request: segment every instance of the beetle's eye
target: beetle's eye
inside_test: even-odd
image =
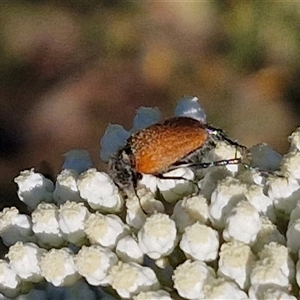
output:
[[[136,180],[138,181],[142,179],[143,175],[140,173],[136,173]]]

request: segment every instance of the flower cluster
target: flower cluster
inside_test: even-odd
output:
[[[15,207],[5,208],[0,214],[0,234],[4,243],[9,249],[4,259],[0,260],[0,292],[6,297],[20,299],[186,299],[295,299],[299,298],[300,271],[300,128],[289,137],[291,146],[289,152],[282,157],[265,144],[254,146],[251,150],[254,167],[246,168],[242,164],[212,167],[194,172],[187,168],[173,170],[170,177],[179,179],[159,179],[150,175],[143,176],[135,193],[124,196],[108,175],[93,168],[87,152],[76,150],[67,153],[63,169],[54,183],[32,169],[21,172],[15,180],[18,186],[18,196],[29,208],[31,215],[21,214]],[[109,128],[101,142],[103,149],[101,157],[105,160],[122,145],[130,134],[116,125]],[[205,120],[205,115],[193,98],[181,102],[176,111],[176,115],[186,115]],[[206,159],[228,159],[241,155],[236,148],[220,141]],[[150,124],[158,121],[159,111],[142,108],[136,116],[133,132],[140,129],[140,119]],[[263,170],[280,170],[279,174]]]

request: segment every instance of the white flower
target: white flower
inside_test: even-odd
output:
[[[170,219],[168,215],[157,213],[147,218],[145,223],[138,233],[138,243],[142,251],[146,254],[153,259],[157,259],[163,256],[169,255],[173,250],[177,243],[177,233],[175,223],[174,221]]]
[[[108,273],[112,266],[116,264],[118,260],[117,256],[110,250],[102,247],[98,245],[93,245],[89,247],[83,246],[76,256],[74,258],[75,264],[80,275],[82,275],[86,279],[89,284],[94,285],[108,285]]]
[[[40,262],[41,273],[44,278],[55,286],[67,286],[72,285],[79,280],[80,276],[77,272],[74,262],[73,258],[74,254],[67,248],[63,248],[59,249],[53,249],[43,255]]]
[[[209,215],[208,209],[208,205],[207,201],[205,197],[199,194],[199,195],[188,197],[184,199],[177,202],[173,210],[172,218],[175,222],[180,233],[182,233],[187,226],[191,225],[196,222],[202,223],[204,224],[208,221]]]
[[[32,230],[32,221],[28,216],[23,214],[19,214],[19,211],[14,206],[9,208],[4,208],[0,213],[0,234],[3,242],[6,246],[10,246],[18,241],[27,242],[36,242],[37,239]]]
[[[259,214],[257,210],[248,201],[244,200],[238,203],[235,208],[233,208],[231,212],[226,221],[226,226],[223,232],[223,237],[226,241],[235,240],[245,243],[250,245],[254,243],[257,235],[261,228],[261,222]]]
[[[251,154],[251,166],[256,167],[257,167],[261,170],[274,171],[278,170],[281,162],[282,156],[274,150],[267,144],[266,143],[262,143],[251,147],[249,150]]]
[[[248,297],[246,293],[240,289],[239,288],[237,284],[231,281],[227,281],[223,278],[216,278],[218,279],[211,280],[207,286],[205,288],[205,299],[215,299],[213,300],[221,299],[219,300],[228,299],[235,299],[239,300],[243,299],[248,299]]]
[[[211,284],[215,276],[214,270],[210,267],[207,266],[204,262],[198,261],[192,262],[188,260],[176,268],[173,275],[174,286],[180,296],[187,299],[205,299],[205,294],[204,292],[205,286]]]
[[[299,151],[300,149],[300,127],[298,127],[288,138],[289,143],[290,141],[290,148],[289,152],[296,151],[294,150]]]
[[[248,186],[248,188],[245,193],[245,195],[247,199],[256,209],[259,213],[267,216],[272,222],[276,223],[276,216],[274,210],[273,200],[269,197],[264,194],[263,187],[252,184],[252,185]]]
[[[154,272],[151,268],[142,266],[138,264],[133,262],[129,263],[125,263],[119,262],[118,265],[112,267],[109,276],[110,280],[110,284],[122,298],[133,298],[133,296],[138,294],[141,292],[158,290],[160,287],[159,283]]]
[[[229,145],[221,138],[212,149],[205,154],[196,151],[194,158],[212,165],[219,160],[241,157],[241,163],[217,167],[199,168],[195,166],[192,170],[185,166],[159,176],[142,173],[142,180],[138,180],[138,188],[120,191],[108,175],[90,168],[92,164],[86,151],[72,151],[68,153],[63,171],[58,176],[54,192],[52,182],[45,180],[41,174],[26,170],[17,178],[19,193],[33,208],[44,196],[46,201],[55,201],[61,205],[59,209],[53,204],[41,203],[30,216],[20,214],[16,208],[4,209],[0,214],[0,235],[6,245],[12,245],[5,256],[10,263],[0,260],[0,300],[16,296],[18,300],[35,299],[134,299],[162,299],[169,300],[173,297],[196,300],[205,299],[294,299],[299,298],[300,273],[300,126],[290,138],[291,146],[290,153],[283,158],[268,146],[263,144],[252,148],[252,163],[248,163],[247,150]],[[124,146],[130,134],[123,129],[119,131],[112,127],[115,141],[102,140],[107,161]],[[143,108],[137,112],[133,131],[155,122],[160,113],[156,110]],[[183,103],[191,104],[179,113],[201,119],[197,98],[184,98]],[[285,178],[268,171],[278,169],[280,161]],[[208,128],[209,134],[218,136],[218,131]],[[155,200],[155,195],[166,201]],[[96,210],[91,213],[88,204]],[[62,248],[68,244],[71,250]],[[51,250],[41,249],[36,244]],[[31,290],[29,294],[18,296]],[[294,268],[297,261],[297,274]]]
[[[99,244],[104,247],[107,247],[111,249],[115,247],[119,239],[124,236],[128,235],[128,228],[117,215],[107,215],[105,216],[97,212],[93,214],[91,214],[85,223],[85,232],[88,238],[92,244]]]
[[[194,192],[196,186],[193,180],[195,176],[194,172],[188,168],[178,168],[163,174],[163,178],[157,179],[157,187],[165,200],[168,202],[175,202],[181,199],[185,196],[190,195]],[[167,179],[168,178],[175,178],[177,179]]]
[[[66,169],[61,171],[61,173],[57,176],[57,180],[55,184],[55,189],[53,193],[53,197],[54,199],[57,204],[62,204],[66,202],[67,200],[72,201],[79,202],[84,200],[80,197],[80,196],[77,184],[78,173],[74,170],[70,169]]]
[[[239,242],[233,241],[234,242],[224,243],[221,247],[219,255],[220,255],[218,265],[219,267],[218,271],[218,275],[225,277],[226,279],[230,279],[236,282],[241,289],[249,289],[250,279],[250,273],[255,261],[255,257],[251,250],[249,246]]]
[[[79,149],[73,149],[64,154],[65,160],[63,164],[62,169],[70,169],[74,170],[79,174],[93,167],[93,164],[87,150]]]
[[[270,244],[271,242],[275,242],[279,244],[285,245],[286,241],[285,237],[281,234],[277,228],[277,226],[270,221],[267,217],[263,216],[260,217],[260,218],[262,225],[260,230],[257,235],[255,243],[252,247],[252,249],[255,253],[259,253],[264,247],[266,244]]]
[[[283,177],[269,176],[267,183],[267,194],[274,202],[275,208],[288,217],[291,212],[295,207],[297,202],[300,198],[300,186],[296,179],[292,177],[288,177],[282,178]]]
[[[141,264],[142,264],[144,256],[143,252],[141,251],[140,247],[135,239],[131,236],[125,236],[118,241],[116,248],[116,253],[120,259],[124,262],[135,262]]]
[[[84,229],[84,223],[90,214],[88,210],[83,203],[78,203],[67,201],[65,204],[60,206],[59,211],[58,220],[61,231],[63,236],[65,240],[76,245],[81,246],[86,240],[86,235]]]
[[[227,217],[230,213],[233,207],[239,202],[245,198],[246,185],[241,183],[240,181],[231,177],[227,177],[227,178],[219,182],[218,186],[211,196],[211,203],[209,209],[210,214],[212,218],[213,224],[217,227],[224,228]]]
[[[32,287],[28,282],[23,282],[20,278],[11,267],[9,263],[8,263],[4,260],[0,259],[0,293],[7,297],[14,298],[18,296],[23,293],[27,293]],[[8,298],[3,298],[6,299]]]
[[[126,144],[126,140],[130,137],[130,133],[124,129],[121,125],[115,124],[109,124],[106,128],[104,134],[101,139],[100,142],[100,149],[101,147],[100,156],[101,160],[107,163],[112,156],[114,154]]]
[[[10,262],[12,268],[18,275],[18,276],[24,280],[32,282],[38,282],[42,280],[41,271],[39,265],[39,263],[43,254],[46,253],[46,250],[38,247],[38,246],[32,243],[27,243],[23,244],[22,242],[18,242],[9,248],[9,252],[6,255]]]
[[[40,203],[37,207],[32,213],[33,231],[38,238],[39,242],[42,246],[49,247],[60,247],[65,243],[62,235],[58,221],[58,208],[56,205],[48,203]]]
[[[254,266],[251,273],[250,277],[251,285],[256,287],[256,290],[260,286],[269,284],[273,284],[284,287],[289,287],[294,278],[295,272],[295,267],[293,261],[289,255],[288,250],[285,246],[273,242],[265,246],[264,248],[259,254],[259,259]]]
[[[112,180],[107,174],[103,172],[99,172],[95,169],[90,169],[80,175],[77,182],[78,188],[80,192],[80,196],[84,199],[86,199],[91,208],[105,212],[119,212],[123,206],[123,200],[120,194],[118,189],[115,185]]]
[[[134,300],[172,300],[172,299],[169,293],[163,290],[159,290],[157,291],[141,292],[136,296],[133,297]]]
[[[219,241],[219,236],[217,231],[205,225],[199,224],[198,222],[194,224],[185,228],[185,232],[183,233],[182,238],[180,242],[180,247],[188,258],[192,258],[195,260],[207,261],[211,261],[216,259],[218,255]]]
[[[46,202],[51,202],[53,198],[54,185],[51,180],[47,179],[43,175],[39,173],[35,173],[33,167],[31,170],[27,170],[21,171],[19,176],[14,179],[15,183],[17,183],[18,187],[18,193],[19,199],[27,205],[31,210],[35,209],[38,204],[43,201]]]

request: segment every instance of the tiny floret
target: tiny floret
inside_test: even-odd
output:
[[[258,290],[256,286],[251,286],[248,293],[249,295],[249,299],[270,299],[283,300],[295,300],[300,299],[290,295],[290,288],[287,288],[283,287],[273,284],[267,284],[269,285],[261,286]]]
[[[134,295],[137,295],[141,292],[158,290],[160,287],[159,283],[154,272],[151,268],[142,266],[138,264],[133,262],[129,263],[125,263],[119,262],[117,265],[112,267],[109,276],[110,280],[110,284],[122,298],[127,298],[132,299]]]
[[[39,203],[43,201],[46,202],[51,202],[53,198],[54,185],[51,180],[45,178],[42,174],[34,172],[33,168],[30,170],[21,171],[19,176],[14,179],[15,183],[17,183],[18,187],[18,195],[20,200],[26,204],[28,208],[32,210],[36,208]]]
[[[90,213],[83,203],[79,203],[67,201],[64,205],[61,205],[59,209],[58,220],[61,232],[65,240],[76,245],[81,246],[86,240],[86,235],[84,231],[84,223],[87,219],[89,217]]]
[[[104,247],[111,249],[115,247],[119,239],[129,234],[128,228],[117,215],[103,215],[98,212],[93,214],[91,214],[85,223],[85,232],[91,244],[98,244]]]
[[[288,250],[285,246],[273,242],[265,246],[264,248],[259,254],[259,259],[255,264],[251,272],[250,279],[252,286],[256,286],[257,288],[262,285],[270,284],[274,284],[280,286],[288,288],[293,280],[295,273],[295,267],[293,261],[289,255]]]
[[[119,240],[116,246],[116,253],[120,259],[124,262],[135,262],[141,264],[143,263],[144,254],[143,253],[135,238],[133,238],[133,237],[129,235],[124,237]]]
[[[246,293],[240,289],[236,283],[231,281],[228,281],[223,278],[218,278],[216,279],[211,281],[210,284],[205,287],[205,292],[206,298],[204,299],[234,299],[239,300],[244,299],[242,300],[248,299],[248,297]]]
[[[236,282],[241,289],[249,288],[250,282],[250,274],[255,262],[255,257],[251,250],[250,246],[244,244],[239,242],[233,241],[234,242],[225,243],[221,246],[219,262],[218,261],[219,268],[217,273],[227,279],[230,279]]]
[[[173,275],[174,286],[180,296],[187,299],[205,299],[205,292],[206,285],[210,285],[215,278],[215,274],[212,268],[207,266],[204,262],[198,261],[190,262],[192,261],[188,260],[176,268]]]
[[[300,248],[300,218],[295,220],[294,221],[289,223],[288,229],[286,233],[287,241],[287,245],[291,252],[294,253],[298,253],[298,252]]]
[[[40,248],[35,244],[31,243],[26,243],[18,242],[10,247],[8,252],[6,256],[9,260],[12,268],[18,275],[21,278],[26,281],[35,282],[43,281],[43,277],[41,275],[41,271],[39,265],[41,258],[46,252],[46,249]]]
[[[32,221],[29,216],[24,214],[20,214],[16,207],[11,207],[9,208],[4,208],[0,213],[0,235],[4,244],[7,246],[11,246],[18,241],[27,242],[36,242],[37,239],[32,229]]]
[[[62,233],[60,229],[59,223],[58,212],[58,208],[56,205],[48,203],[40,203],[32,214],[33,231],[38,238],[40,246],[51,247],[58,247],[62,246],[65,242],[62,236]]]
[[[61,173],[57,176],[57,180],[55,184],[55,189],[53,193],[53,197],[56,203],[58,204],[62,204],[66,202],[67,200],[77,202],[83,201],[83,200],[80,196],[79,191],[77,186],[78,172],[72,169],[66,169],[61,171]]]
[[[157,187],[165,200],[172,203],[181,199],[185,196],[190,195],[193,193],[196,187],[193,181],[194,177],[194,173],[191,169],[187,168],[178,168],[166,173],[163,176],[166,178],[157,179]],[[177,179],[164,179],[169,177],[172,178],[179,178]]]
[[[9,263],[7,261],[0,259],[0,293],[4,295],[4,298],[0,298],[3,299],[8,299],[5,297],[14,298],[18,296],[23,293],[27,293],[32,287],[30,283],[21,280],[21,279],[11,267]]]
[[[185,228],[185,232],[183,233],[182,238],[180,242],[180,247],[188,258],[192,258],[195,260],[207,261],[211,261],[216,259],[218,255],[219,243],[219,236],[217,231],[205,225],[199,224],[198,222],[194,224]]]
[[[237,149],[237,148],[231,145],[229,145],[225,142],[218,142],[214,148],[209,152],[208,159],[211,161],[216,161],[229,159],[236,158],[241,158],[241,153]],[[228,164],[224,167],[228,170],[233,174],[237,173],[239,169],[239,165],[237,164]]]
[[[117,188],[110,177],[104,172],[99,172],[95,169],[89,169],[89,170],[81,174],[79,178],[77,183],[80,195],[83,199],[86,199],[90,207],[104,212],[118,212],[122,209],[123,205],[123,200]]]
[[[175,222],[169,218],[169,216],[165,214],[158,213],[153,215],[146,219],[145,223],[138,233],[138,242],[140,249],[152,259],[157,259],[163,256],[169,255],[173,250],[177,243],[177,232]]]
[[[62,248],[60,249],[53,249],[43,255],[40,262],[41,273],[44,278],[55,286],[69,286],[74,284],[81,278],[77,271],[73,258],[74,254],[67,248]]]
[[[184,199],[177,202],[175,206],[173,211],[172,218],[175,221],[180,233],[182,233],[186,227],[193,224],[197,222],[204,224],[208,222],[209,216],[208,207],[208,203],[205,197],[200,194],[198,195],[184,198]]]
[[[95,286],[100,285],[104,285],[104,286],[108,285],[108,273],[112,266],[114,266],[118,261],[117,256],[111,250],[102,247],[98,245],[93,245],[89,247],[83,246],[76,256],[74,258],[75,264],[80,275],[82,275],[86,279],[88,283]]]
[[[281,171],[284,175],[293,177],[298,180],[300,179],[300,152],[298,151],[293,151],[284,155],[284,156],[281,163]]]
[[[269,176],[267,183],[267,195],[274,201],[274,205],[276,209],[288,218],[291,212],[295,207],[297,202],[300,198],[300,186],[298,182],[295,178],[291,177],[283,177]]]
[[[274,206],[273,199],[272,199],[264,194],[263,187],[261,186],[256,185],[252,184],[253,185],[248,186],[247,191],[246,189],[245,195],[247,199],[256,209],[259,213],[268,217],[272,222],[276,223],[276,215],[274,210]]]
[[[262,223],[261,229],[260,230],[256,238],[256,242],[255,243],[252,247],[252,249],[255,253],[259,253],[264,247],[266,245],[272,243],[270,242],[275,242],[279,244],[285,245],[286,243],[286,238],[279,231],[276,225],[270,221],[267,217],[261,215],[260,219]]]
[[[250,244],[251,246],[255,242],[257,235],[261,228],[261,222],[259,214],[255,207],[245,200],[239,202],[236,206],[230,213],[226,221],[226,226],[223,232],[223,238],[227,241],[234,240],[242,242],[246,244]]]
[[[213,222],[217,227],[224,228],[227,216],[228,216],[235,205],[241,200],[245,199],[246,185],[243,184],[238,180],[231,177],[227,177],[227,178],[219,182],[217,187],[211,196],[211,202],[209,210]]]
[[[288,138],[289,143],[290,141],[290,148],[289,152],[296,151],[300,151],[300,127],[298,127]]]

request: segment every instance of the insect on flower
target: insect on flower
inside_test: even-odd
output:
[[[213,162],[200,162],[203,155],[215,147],[217,142],[223,141],[239,149],[243,152],[246,148],[228,138],[222,130],[210,126],[190,117],[173,117],[162,122],[152,125],[133,134],[128,138],[125,146],[117,152],[115,156],[110,159],[109,164],[109,172],[117,186],[123,190],[131,187],[136,188],[138,181],[142,178],[142,174],[150,174],[159,178],[172,179],[179,179],[164,176],[165,173],[180,167],[193,167],[206,168],[210,166],[220,166],[230,164],[237,164],[241,163],[241,158],[234,158],[226,160],[221,160]]]

